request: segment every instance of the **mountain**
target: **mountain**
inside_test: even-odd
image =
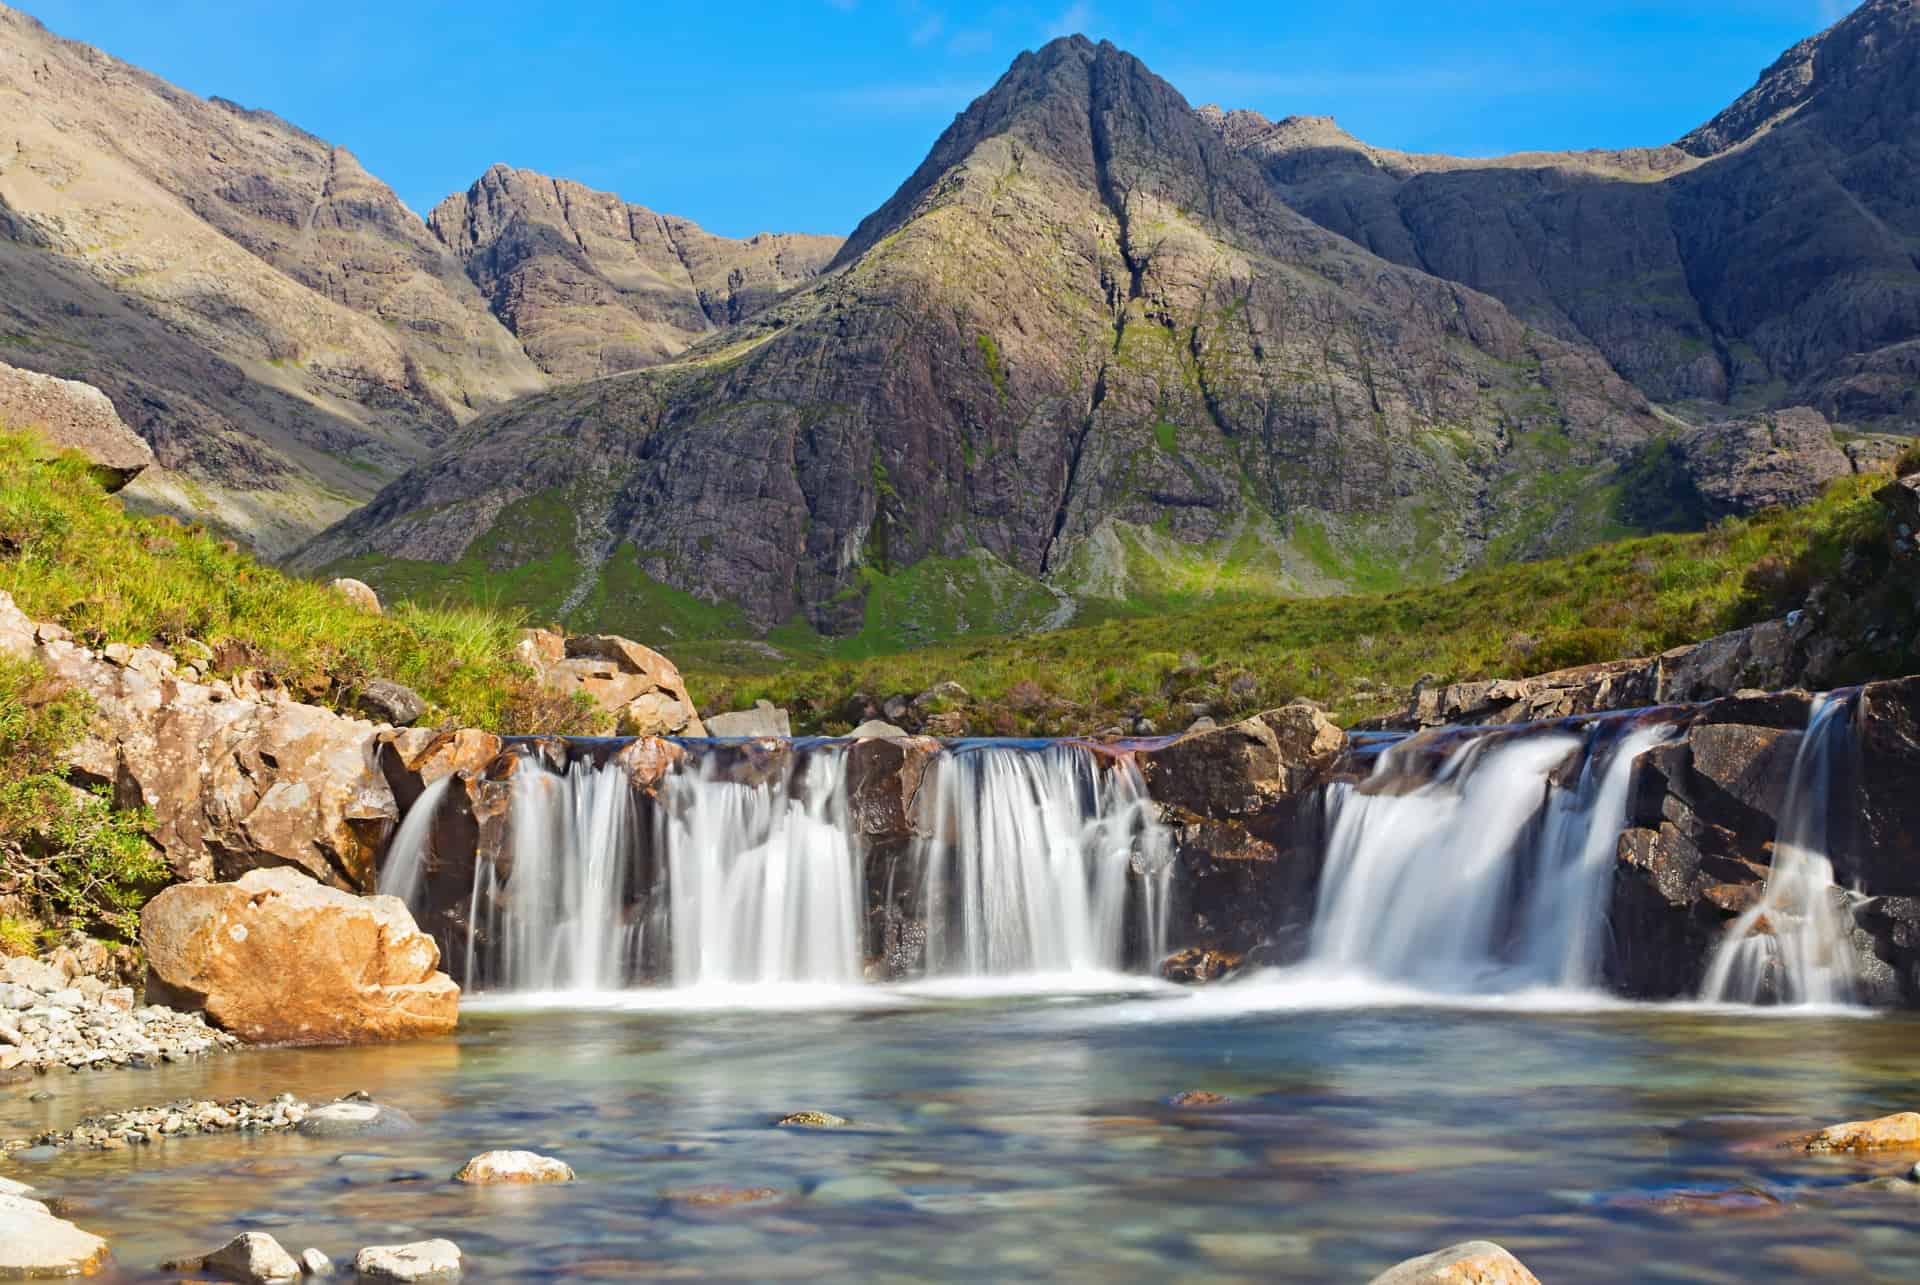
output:
[[[478,586],[544,612],[654,638],[779,628],[782,638],[865,629],[876,641],[1059,621],[1079,607],[1239,589],[1321,591],[1451,574],[1488,558],[1530,555],[1589,541],[1612,527],[1619,471],[1664,425],[1591,346],[1524,323],[1492,297],[1376,256],[1285,206],[1254,159],[1231,147],[1174,89],[1120,49],[1074,36],[1025,55],[945,132],[921,167],[840,249],[827,273],[660,366],[530,397],[470,423],[437,454],[301,553],[299,565],[348,568],[393,590]]]
[[[818,275],[842,244],[838,237],[767,233],[738,241],[709,234],[688,220],[664,215],[576,183],[495,165],[465,193],[449,196],[427,219],[434,234],[458,256],[498,317],[510,328],[543,371],[559,380],[580,380],[658,364],[715,330],[743,319],[785,291]]]
[[[1731,108],[1670,146],[1632,151],[1520,155],[1486,160],[1410,155],[1369,147],[1322,117],[1268,121],[1251,112],[1202,111],[1223,141],[1260,164],[1280,200],[1376,254],[1491,293],[1527,322],[1568,340],[1588,340],[1655,401],[1745,409],[1806,404],[1849,423],[1911,431],[1920,425],[1920,11],[1911,0],[1870,0],[1833,27],[1786,52]]]

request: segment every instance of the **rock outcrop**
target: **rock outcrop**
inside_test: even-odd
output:
[[[677,668],[664,655],[631,640],[612,635],[564,636],[548,630],[525,630],[517,647],[516,656],[533,669],[546,685],[560,692],[582,695],[613,720],[620,735],[646,737],[681,735],[699,737],[707,734]]]
[[[708,716],[704,720],[707,735],[718,738],[787,737],[792,736],[791,719],[787,710],[776,707],[769,701],[759,700],[751,710],[734,711]]]
[[[419,931],[404,904],[392,897],[359,897],[324,887],[292,870],[255,870],[232,884],[182,884],[163,891],[142,913],[141,939],[150,965],[149,993],[177,1007],[200,1009],[222,1027],[254,1043],[335,1044],[446,1034],[456,1026],[459,989],[438,967],[440,954],[431,937]]]
[[[1724,113],[1671,146],[1471,159],[1403,154],[1366,145],[1327,121],[1211,111],[1207,119],[1233,147],[1260,162],[1276,194],[1293,208],[1391,261],[1417,267],[1497,296],[1522,318],[1558,336],[1591,340],[1616,368],[1657,401],[1815,405],[1832,418],[1910,429],[1920,411],[1920,270],[1911,250],[1920,229],[1915,85],[1920,78],[1920,13],[1906,0],[1868,0],[1829,30],[1791,49]]]
[[[69,752],[69,770],[75,782],[109,786],[119,806],[148,808],[155,818],[150,833],[178,878],[233,878],[260,866],[290,866],[340,889],[371,890],[375,859],[398,817],[393,796],[374,759],[374,725],[264,693],[241,695],[231,683],[188,681],[171,654],[117,644],[98,651],[81,646],[56,626],[34,623],[4,594],[0,594],[0,653],[41,660],[52,678],[87,695],[94,708],[93,732]]]
[[[107,490],[117,492],[155,461],[151,448],[121,420],[110,399],[93,386],[0,364],[0,429],[29,430],[54,451],[76,451],[87,459]]]
[[[1035,624],[1062,610],[1061,595],[1122,596],[1168,561],[1240,551],[1275,586],[1324,592],[1352,581],[1341,568],[1360,556],[1443,575],[1475,563],[1498,540],[1524,556],[1595,539],[1600,514],[1547,501],[1537,487],[1603,482],[1663,426],[1591,346],[1531,330],[1489,297],[1375,257],[1274,200],[1257,166],[1221,142],[1172,87],[1122,51],[1074,36],[1025,55],[948,129],[919,170],[853,234],[827,273],[663,365],[534,397],[493,415],[300,554],[303,567],[352,562],[374,576],[475,557],[503,570],[549,558],[580,561],[581,577],[536,611],[639,592],[671,609],[650,639],[805,621],[822,632],[847,633],[866,622],[869,599],[905,571],[980,588],[948,598],[969,628],[992,628],[1015,601]],[[596,563],[580,560],[581,531],[594,531]]]
[[[644,368],[669,359],[714,330],[743,320],[786,291],[820,274],[841,246],[841,237],[765,233],[740,241],[709,234],[688,220],[665,215],[573,182],[496,164],[464,193],[447,197],[427,217],[432,232],[463,262],[470,277],[544,372],[570,382]]]
[[[1815,409],[1795,407],[1768,414],[1701,425],[1681,433],[1674,442],[1707,519],[1751,514],[1770,507],[1795,507],[1817,498],[1828,484],[1854,471],[1849,458],[1837,443],[1832,424]]]

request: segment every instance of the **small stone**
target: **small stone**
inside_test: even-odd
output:
[[[1868,1121],[1848,1122],[1831,1126],[1803,1139],[1803,1149],[1809,1152],[1850,1152],[1892,1148],[1920,1148],[1920,1113],[1908,1111]]]
[[[1368,1285],[1540,1285],[1538,1278],[1507,1250],[1491,1241],[1473,1241],[1454,1245],[1433,1253],[1404,1261],[1374,1278]]]
[[[355,607],[374,615],[382,614],[382,607],[376,592],[369,586],[360,580],[342,577],[329,582],[328,588]]]
[[[317,1248],[308,1248],[301,1253],[299,1260],[302,1271],[310,1277],[323,1277],[332,1275],[334,1267],[330,1258]]]
[[[775,1122],[777,1128],[836,1129],[848,1126],[851,1122],[845,1118],[827,1112],[815,1110],[805,1110],[785,1115]]]
[[[452,1242],[442,1238],[399,1245],[366,1247],[359,1251],[354,1260],[354,1269],[362,1278],[403,1282],[438,1279],[458,1275],[461,1269],[461,1250]]]
[[[705,1207],[723,1207],[774,1203],[786,1199],[786,1193],[780,1189],[768,1187],[730,1187],[719,1185],[705,1185],[693,1187],[668,1190],[665,1195],[668,1200],[680,1204]]]
[[[455,1181],[469,1185],[529,1184],[563,1183],[572,1182],[576,1176],[571,1167],[556,1159],[525,1150],[495,1150],[473,1157],[454,1177]]]
[[[271,1235],[261,1232],[246,1232],[237,1236],[227,1244],[203,1258],[202,1269],[235,1281],[246,1282],[283,1282],[297,1279],[301,1274],[301,1265]]]
[[[1227,1104],[1232,1100],[1225,1095],[1203,1090],[1191,1090],[1177,1093],[1167,1099],[1168,1105],[1177,1108],[1202,1108]]]

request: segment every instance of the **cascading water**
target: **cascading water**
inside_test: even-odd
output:
[[[434,782],[425,788],[410,808],[390,843],[387,860],[380,873],[376,891],[381,894],[394,896],[411,905],[417,903],[430,853],[432,826],[441,801],[454,779],[449,776]]]
[[[1609,879],[1635,759],[1672,733],[1663,727],[1630,728],[1620,720],[1601,720],[1584,739],[1559,730],[1473,736],[1447,755],[1431,779],[1407,788],[1407,761],[1427,748],[1412,740],[1385,751],[1365,786],[1335,785],[1330,792],[1331,837],[1308,961],[1326,969],[1451,990],[1587,986],[1598,981]],[[1583,759],[1573,788],[1554,783],[1575,754]]]
[[[775,983],[851,984],[861,980],[862,851],[849,817],[844,753],[820,750],[806,755],[797,770],[766,785],[728,781],[716,760],[697,761],[670,778],[660,813],[659,850],[665,853],[672,942],[673,980],[680,985]]]
[[[1700,993],[1708,1001],[1754,1004],[1768,1001],[1786,1005],[1849,1005],[1857,1000],[1858,965],[1851,942],[1851,923],[1835,881],[1826,843],[1833,762],[1851,737],[1851,696],[1830,694],[1816,697],[1789,776],[1769,871],[1761,897],[1729,926],[1710,963]]]
[[[1115,972],[1125,963],[1129,872],[1138,871],[1143,883],[1139,904],[1142,953],[1154,961],[1165,955],[1167,891],[1172,846],[1137,768],[1127,757],[1103,765],[1085,745],[1055,744],[1039,749],[1008,745],[973,745],[945,753],[933,762],[921,791],[923,834],[916,860],[925,891],[928,973],[987,975]]]

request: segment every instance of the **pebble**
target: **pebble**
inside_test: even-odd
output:
[[[828,1112],[816,1110],[805,1110],[785,1115],[775,1122],[776,1127],[828,1129],[845,1127],[851,1122],[847,1119]]]
[[[135,1008],[131,988],[112,987],[97,977],[68,981],[59,971],[30,959],[6,960],[6,981],[0,983],[0,1047],[14,1050],[7,1059],[38,1072],[93,1070],[183,1061],[237,1048],[241,1042],[233,1035],[210,1028],[201,1014],[182,1014],[159,1004]]]
[[[567,1183],[574,1181],[575,1174],[571,1167],[559,1160],[523,1150],[496,1150],[476,1156],[454,1175],[454,1180],[463,1184],[480,1185]]]
[[[393,1246],[373,1246],[361,1249],[354,1259],[354,1270],[364,1279],[406,1282],[437,1279],[458,1275],[461,1269],[461,1250],[452,1242],[442,1238]]]
[[[315,1117],[346,1106],[358,1115],[369,1111],[405,1120],[408,1128],[419,1127],[397,1110],[358,1102],[338,1102],[315,1107],[283,1093],[266,1104],[247,1099],[184,1101],[88,1117],[67,1130],[48,1130],[33,1137],[0,1142],[0,1153],[19,1160],[53,1159],[61,1149],[116,1150],[153,1143],[166,1138],[223,1132],[274,1132],[292,1129],[306,1133],[305,1125]]]
[[[201,1269],[235,1281],[258,1285],[296,1280],[301,1276],[302,1267],[273,1236],[262,1232],[247,1232],[239,1235],[223,1247],[203,1257]]]

